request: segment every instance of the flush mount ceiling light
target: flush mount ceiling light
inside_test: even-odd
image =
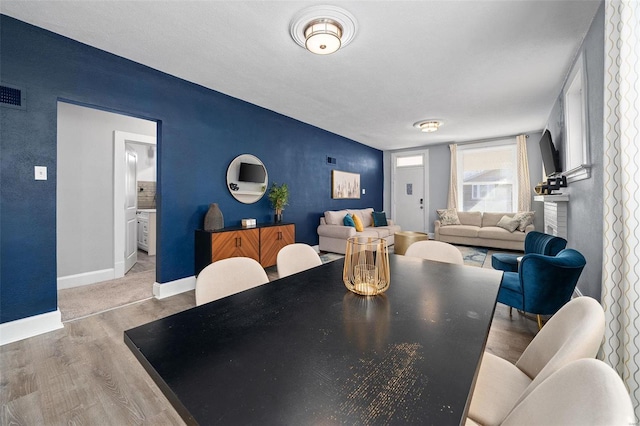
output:
[[[314,6],[305,9],[298,13],[292,20],[290,24],[290,32],[291,36],[298,45],[307,49],[312,53],[324,55],[333,53],[349,44],[355,36],[356,26],[356,22],[355,17],[345,10],[334,6]]]
[[[441,125],[443,125],[443,121],[441,120],[437,120],[431,119],[429,120],[424,120],[414,123],[414,127],[422,131],[423,132],[434,132],[438,130]]]
[[[305,46],[310,52],[317,54],[329,54],[338,50],[341,46],[342,27],[335,21],[328,19],[321,19],[310,23],[305,30],[305,35],[306,39]]]

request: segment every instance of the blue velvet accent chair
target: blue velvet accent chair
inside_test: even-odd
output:
[[[555,256],[566,247],[567,241],[563,238],[535,231],[531,231],[526,234],[524,245],[524,255],[532,253],[550,256]],[[507,272],[518,272],[518,267],[517,258],[521,256],[517,254],[501,253],[496,253],[492,255],[491,261],[493,269],[500,270]]]
[[[537,315],[538,325],[542,326],[540,315],[552,315],[566,303],[570,300],[582,271],[587,261],[581,253],[573,249],[564,249],[555,256],[548,256],[537,254],[527,254],[522,257],[518,272],[504,272],[497,301],[524,312]]]

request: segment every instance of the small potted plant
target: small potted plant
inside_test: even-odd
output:
[[[274,221],[279,224],[282,220],[282,212],[287,204],[288,205],[289,192],[288,189],[287,184],[283,184],[279,185],[274,182],[270,188],[269,192],[268,197],[271,203],[272,207],[275,211]]]

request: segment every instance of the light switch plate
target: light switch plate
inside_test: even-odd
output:
[[[34,168],[35,180],[47,180],[47,167],[45,166],[35,166]]]
[[[362,194],[365,195],[366,193],[366,189],[363,188],[362,190]]]

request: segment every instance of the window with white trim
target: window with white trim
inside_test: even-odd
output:
[[[496,142],[479,144],[458,145],[457,151],[458,155],[457,161],[458,169],[458,209],[462,211],[507,212],[515,212],[517,208],[517,149],[515,140],[504,140]]]
[[[580,54],[569,77],[564,92],[565,145],[564,154],[564,174],[569,182],[590,178],[590,151],[588,129],[587,84],[584,62],[584,55]]]
[[[495,199],[496,192],[498,192],[497,185],[493,184],[473,184],[472,187],[472,197],[471,195],[472,200]]]

